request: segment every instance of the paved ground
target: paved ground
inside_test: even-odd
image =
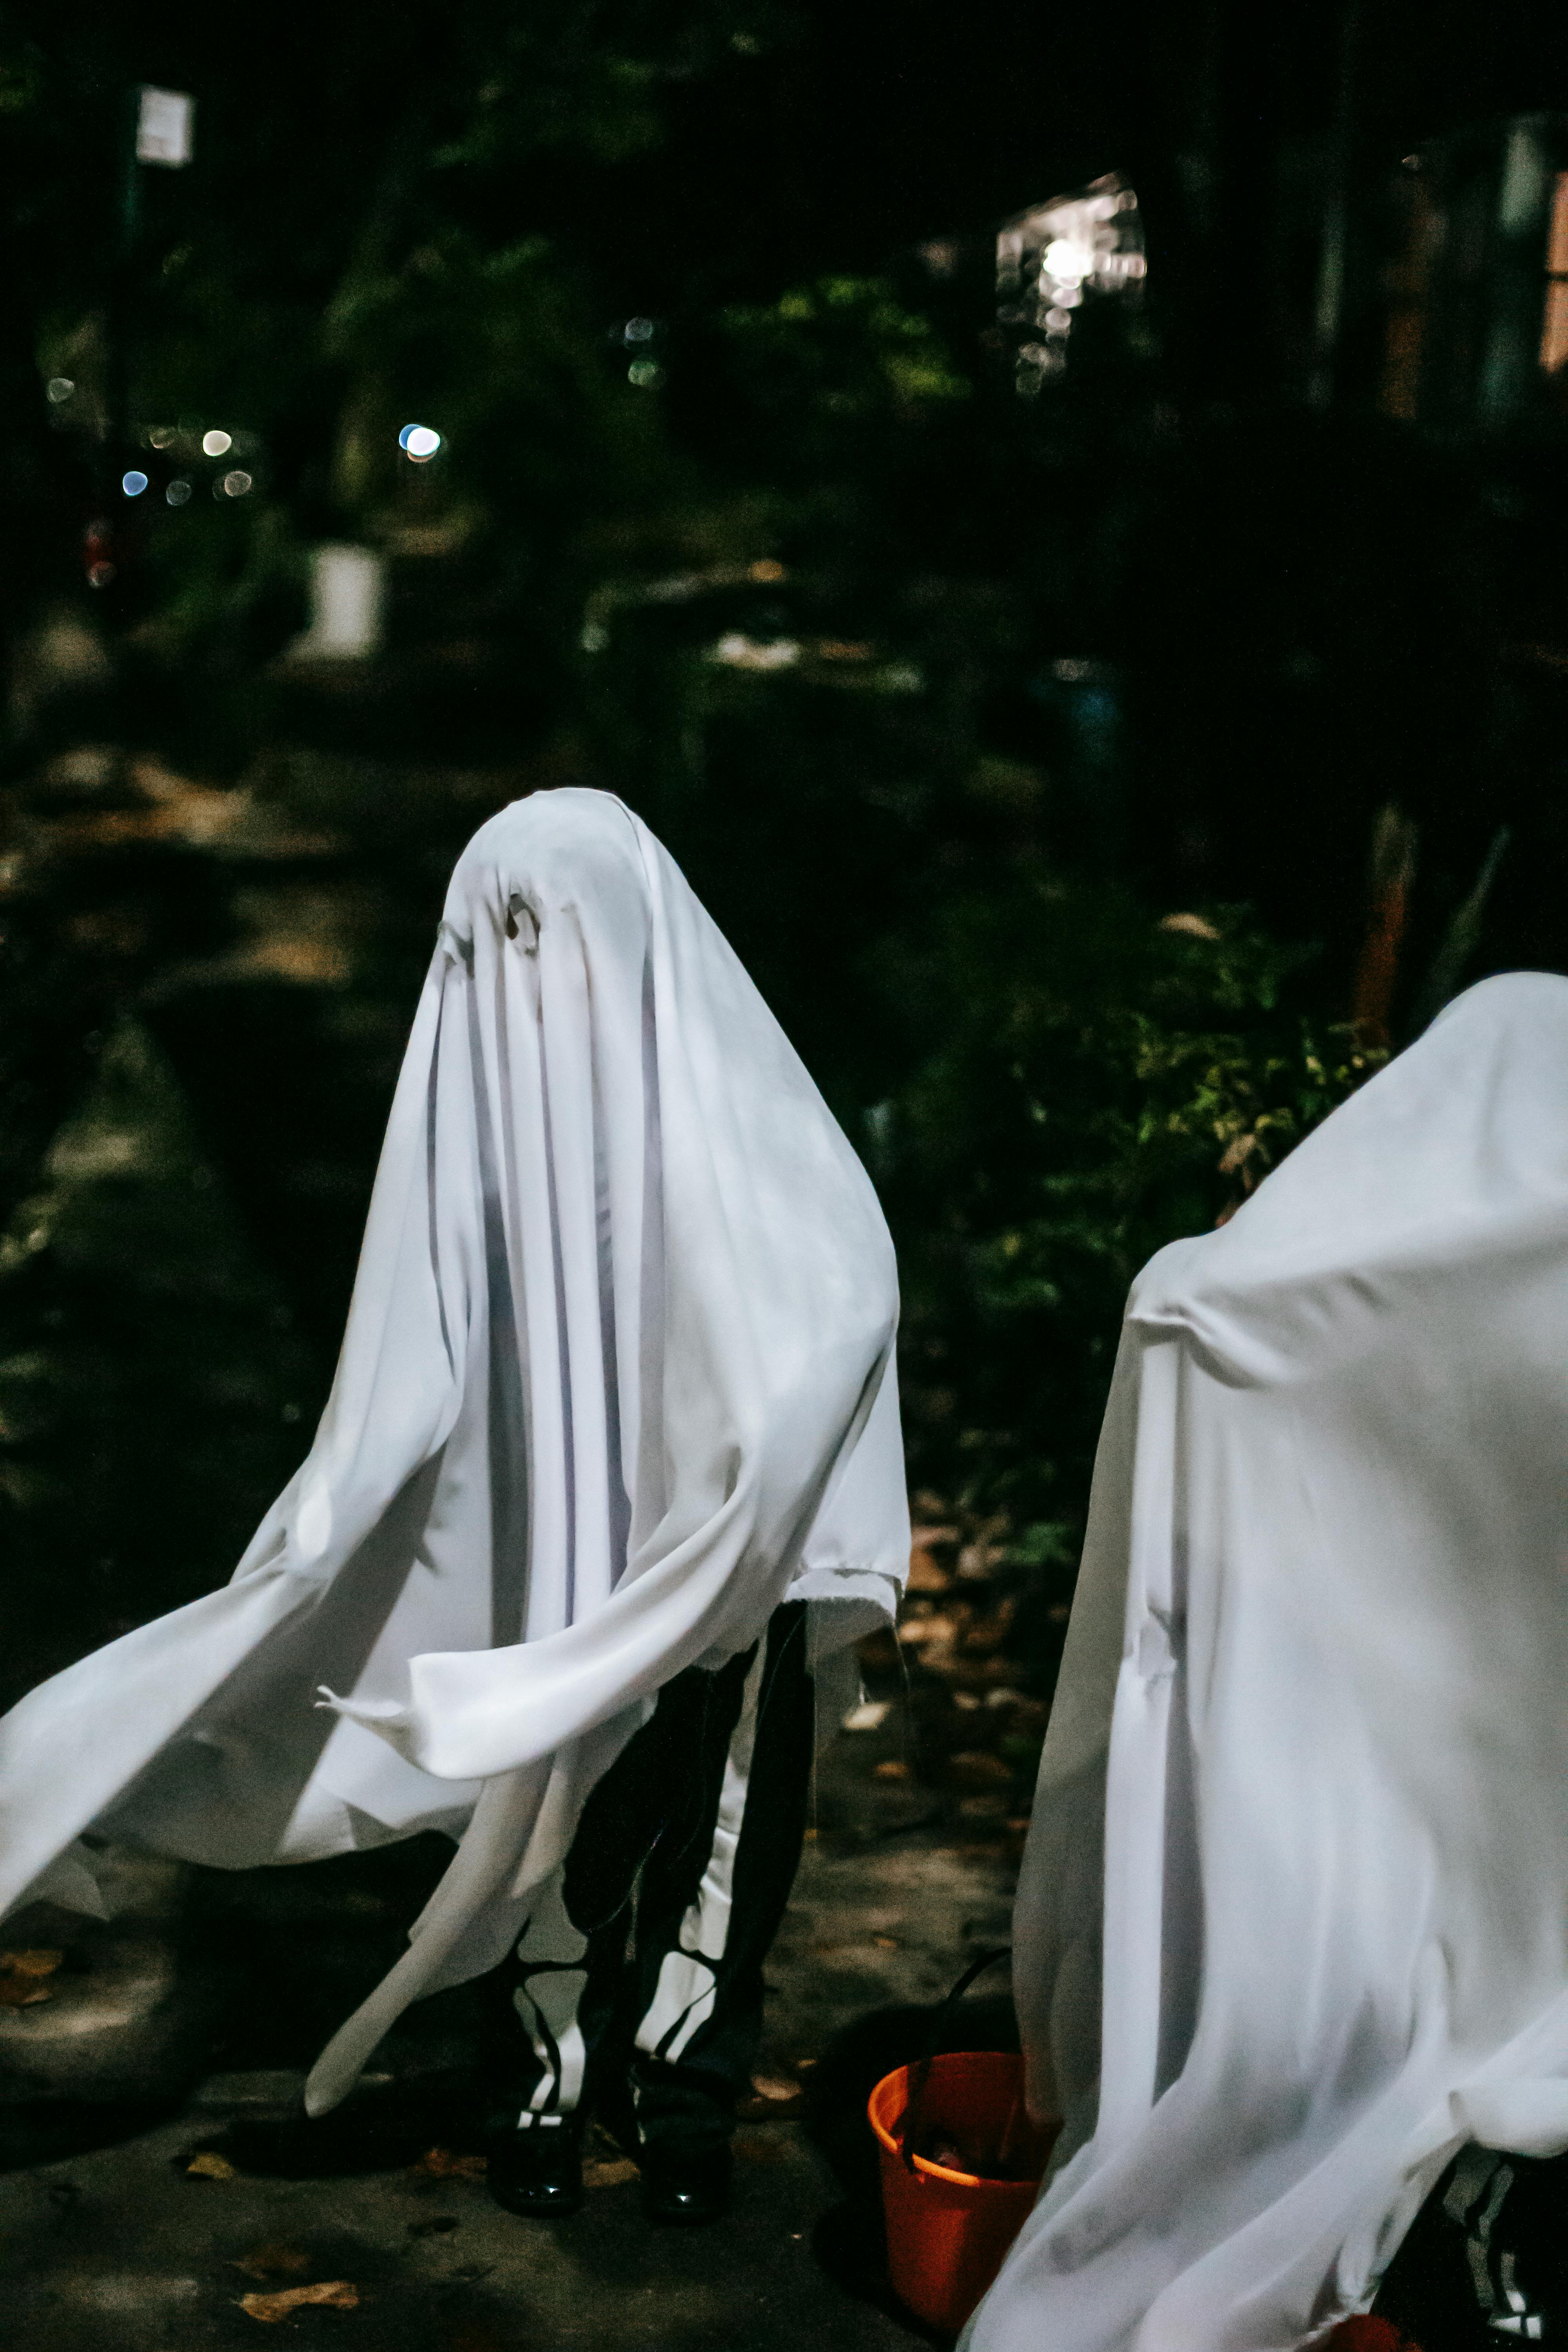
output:
[[[980,1946],[1005,1938],[1010,1876],[999,1801],[936,1791],[899,1774],[907,1735],[897,1706],[872,1731],[841,1736],[823,1759],[814,1833],[771,1967],[767,2042],[757,2071],[765,2094],[807,2085],[809,2097],[761,2096],[739,2132],[736,2210],[726,2226],[690,2234],[650,2231],[638,2216],[636,2181],[607,2143],[595,2143],[585,2210],[549,2228],[512,2221],[487,2198],[472,2113],[473,2010],[461,1991],[423,2005],[383,2050],[380,2077],[331,2124],[302,2128],[293,2112],[299,2080],[314,2046],[385,1962],[436,1855],[416,1852],[237,1878],[127,1868],[122,1909],[111,1927],[85,1932],[58,1913],[10,1923],[7,1938],[68,1948],[47,2001],[0,2011],[0,2082],[10,2093],[0,2140],[0,2340],[24,2352],[185,2352],[256,2344],[262,2326],[369,2352],[561,2352],[637,2346],[669,2352],[767,2352],[771,2346],[888,2352],[921,2339],[880,2290],[862,2104],[870,2081],[905,2055],[918,2019]],[[1005,2033],[1004,2001],[994,1996],[970,2010],[963,2040]],[[254,2301],[304,2287],[326,2290],[332,2300],[278,2309]]]

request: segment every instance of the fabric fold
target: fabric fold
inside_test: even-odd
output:
[[[1520,973],[1476,987],[1299,1147],[1224,1229],[1164,1249],[1133,1283],[1096,1468],[1088,1536],[1019,1887],[1014,1972],[1036,2106],[1066,2118],[1051,2180],[964,2339],[972,2352],[1285,2352],[1366,2305],[1426,2190],[1465,2139],[1538,2156],[1568,2147],[1568,1558],[1563,1518],[1568,1414],[1568,980]]]
[[[30,1695],[0,1726],[0,1912],[15,1903],[83,1831],[219,1865],[305,1859],[437,1824],[461,1842],[410,1951],[311,2077],[316,2106],[337,2098],[405,2000],[491,1964],[541,1854],[559,1856],[587,1790],[673,1674],[749,1648],[787,1594],[812,1601],[819,1653],[886,1618],[907,1573],[909,1535],[892,1351],[899,1301],[891,1243],[868,1179],[754,986],[661,845],[620,802],[569,789],[516,803],[480,829],[454,872],[389,1119],[336,1379],[309,1456],[262,1523],[228,1587],[93,1655]]]

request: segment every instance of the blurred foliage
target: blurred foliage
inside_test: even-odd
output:
[[[1050,1572],[1027,1580],[1037,1618],[1069,1594],[1123,1297],[1137,1268],[1170,1240],[1210,1229],[1384,1059],[1311,1010],[1312,959],[1269,940],[1236,909],[1176,913],[1158,922],[1125,893],[1035,876],[1008,892],[966,897],[945,911],[927,948],[891,971],[930,1029],[931,1052],[872,1121],[874,1159],[902,1242],[906,1412],[914,1479],[992,1527],[1013,1567]]]
[[[326,1391],[392,1081],[450,865],[473,827],[520,793],[574,782],[618,790],[666,838],[792,1035],[881,1186],[905,1269],[907,1425],[922,1510],[953,1525],[952,1591],[996,1585],[1009,1639],[1042,1678],[1060,1628],[1125,1284],[1154,1247],[1205,1227],[1365,1072],[1337,1021],[1357,927],[1368,814],[1405,771],[1463,781],[1476,692],[1448,554],[1465,537],[1407,452],[1298,410],[1181,410],[1157,364],[1081,336],[1051,396],[1020,402],[996,322],[988,221],[1124,156],[1041,157],[1037,89],[1003,74],[976,103],[955,194],[906,194],[908,125],[885,90],[887,43],[948,56],[950,24],[887,21],[861,55],[843,12],[743,0],[485,0],[434,16],[346,5],[266,24],[173,0],[115,12],[88,0],[9,0],[0,14],[0,216],[15,267],[0,389],[18,556],[0,578],[12,686],[0,782],[1,1539],[19,1561],[17,1654],[37,1667],[217,1580],[302,1443]],[[378,550],[389,587],[384,654],[335,667],[299,656],[310,551],[327,540]],[[127,100],[144,79],[196,94],[195,163],[132,174]],[[233,456],[200,454],[208,425],[233,434],[254,490],[215,496]],[[116,576],[88,590],[82,533],[106,517]],[[402,456],[398,428],[417,418],[444,436],[428,465]],[[1459,827],[1450,898],[1472,891],[1478,852]],[[118,487],[132,455],[153,486],[132,505]]]
[[[21,1202],[0,1239],[0,1521],[5,1557],[5,1699],[16,1696],[37,1675],[89,1639],[103,1639],[223,1580],[251,1534],[258,1504],[291,1469],[303,1407],[291,1387],[310,1372],[279,1287],[265,1276],[201,1147],[179,1087],[143,1026],[125,1018],[104,1043],[91,1087],[53,1140],[39,1192]]]

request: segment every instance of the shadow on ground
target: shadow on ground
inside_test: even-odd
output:
[[[389,1965],[447,1851],[434,1839],[320,1866],[228,1874],[121,1860],[116,1916],[104,1926],[39,1906],[7,1924],[10,1943],[62,1953],[46,2002],[0,2012],[0,2336],[34,2352],[192,2352],[254,2343],[258,2324],[390,2352],[763,2352],[808,2340],[816,2352],[888,2352],[932,2338],[898,2308],[886,2287],[874,2148],[864,2111],[870,2086],[927,2041],[935,2006],[977,1949],[1006,1939],[1011,1848],[977,1832],[959,1794],[879,1769],[910,1750],[908,1718],[895,1700],[868,1736],[841,1736],[821,1759],[813,1833],[769,1968],[767,2021],[756,2095],[738,2129],[735,2210],[721,2228],[690,2233],[653,2231],[640,2217],[634,2170],[602,2131],[591,2137],[588,2199],[579,2215],[552,2226],[521,2222],[493,2206],[483,2182],[479,2002],[467,1987],[418,2005],[386,2041],[361,2090],[333,2116],[307,2123],[299,2105],[304,2070],[330,2032]],[[1005,2047],[1013,2029],[1005,1981],[948,2020],[942,2046]],[[274,2310],[265,2299],[306,2287],[328,2298]]]

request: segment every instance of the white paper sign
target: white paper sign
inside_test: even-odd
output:
[[[377,551],[352,545],[331,544],[316,547],[311,556],[310,626],[305,635],[296,640],[290,650],[296,658],[363,659],[373,656],[381,645],[385,593],[384,562]]]
[[[141,87],[136,135],[137,162],[179,168],[192,161],[195,99],[189,94],[150,86]]]

